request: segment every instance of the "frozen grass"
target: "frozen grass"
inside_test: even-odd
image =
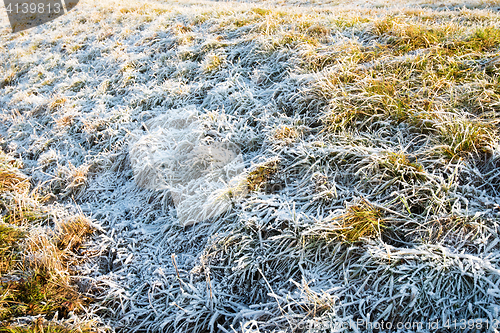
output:
[[[1,258],[18,258],[18,243],[32,252],[44,279],[54,275],[71,285],[64,266],[70,265],[80,278],[80,290],[95,301],[77,303],[83,311],[61,321],[51,317],[55,306],[39,315],[52,322],[18,321],[19,331],[40,324],[46,330],[98,329],[98,322],[109,324],[111,330],[127,332],[284,332],[323,331],[359,321],[422,322],[498,318],[500,290],[499,188],[500,22],[498,1],[314,1],[223,1],[193,1],[80,3],[75,10],[55,22],[10,36],[4,19],[0,37],[0,144],[7,153],[0,161],[0,193],[2,197]],[[219,174],[202,174],[205,159],[218,157],[200,150],[227,146],[239,157]],[[75,214],[52,213],[56,203],[78,207],[99,224],[101,232],[85,243],[94,225],[76,210]],[[200,182],[216,175],[209,194],[199,190]],[[50,225],[50,233],[34,228],[25,236],[23,227],[36,224]],[[230,198],[213,202],[210,213],[202,209],[207,199]],[[228,181],[239,172],[247,188]],[[186,185],[180,172],[198,174]],[[179,193],[192,199],[179,205]],[[192,166],[188,171],[177,169],[180,164]],[[73,254],[58,261],[64,251]]]
[[[81,319],[81,325],[76,325],[73,330],[68,328],[71,322],[65,322],[73,313],[82,311],[82,306],[89,301],[78,289],[79,280],[74,273],[74,269],[84,258],[80,258],[77,254],[86,239],[92,232],[92,223],[82,215],[72,215],[61,207],[48,207],[43,205],[43,201],[35,191],[31,191],[29,180],[18,168],[22,165],[19,160],[0,152],[2,176],[0,180],[0,206],[2,210],[2,221],[0,227],[0,331],[5,332],[45,331],[54,332],[68,332],[92,327],[99,323]],[[36,319],[31,325],[20,324],[19,320],[23,317],[25,322],[30,322],[30,317]],[[63,319],[58,323],[58,316]]]

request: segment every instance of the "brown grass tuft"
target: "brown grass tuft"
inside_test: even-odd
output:
[[[272,136],[273,140],[281,141],[288,144],[291,143],[295,142],[300,136],[300,134],[298,130],[292,127],[286,126],[287,125],[282,125],[275,130]]]
[[[89,219],[83,215],[75,215],[57,225],[57,246],[61,249],[66,249],[75,250],[79,248],[83,243],[86,237],[90,235],[93,231],[93,228],[90,219]]]
[[[8,160],[6,156],[1,156],[4,154],[0,152],[0,193],[7,192],[12,192],[25,193],[29,188],[29,181],[28,177],[19,172],[15,165],[15,160]]]
[[[247,181],[248,187],[250,191],[257,191],[261,190],[278,170],[279,161],[275,160],[272,160],[256,166],[254,170],[249,173],[247,177]]]

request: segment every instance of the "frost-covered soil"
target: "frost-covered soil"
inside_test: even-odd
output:
[[[3,150],[24,160],[24,172],[60,203],[77,205],[102,228],[82,253],[89,258],[77,271],[94,302],[74,315],[99,321],[98,330],[169,332],[368,331],[360,322],[423,323],[423,331],[455,331],[453,320],[481,320],[492,325],[500,312],[500,168],[499,131],[500,80],[499,71],[500,21],[497,1],[430,1],[394,2],[284,1],[228,2],[194,1],[139,2],[123,1],[99,3],[83,0],[73,11],[54,22],[12,35],[5,17],[0,26],[0,135]],[[161,181],[171,170],[171,162],[196,148],[215,144],[231,147],[244,166],[216,185],[231,203],[199,222],[185,227],[169,181]],[[248,191],[236,193],[229,181],[237,173],[246,180]],[[439,328],[425,326],[436,321]]]

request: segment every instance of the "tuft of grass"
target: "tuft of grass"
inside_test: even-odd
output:
[[[445,121],[434,126],[438,129],[440,144],[439,148],[445,156],[451,159],[461,157],[471,156],[479,157],[492,154],[493,147],[498,141],[498,132],[496,128],[489,124],[478,121],[458,117],[450,121]]]
[[[317,24],[313,24],[315,25],[311,25],[306,31],[306,34],[312,37],[319,38],[323,38],[329,35],[330,35],[331,32],[329,28],[325,26]]]
[[[179,35],[180,35],[192,32],[193,30],[191,26],[187,26],[181,23],[175,24],[172,28],[174,32],[175,33]]]
[[[467,32],[463,27],[453,22],[445,24],[433,24],[429,25],[425,23],[409,22],[397,17],[389,17],[375,22],[373,30],[377,36],[386,36],[388,44],[396,47],[399,54],[421,49],[436,48],[442,48],[453,51],[455,55],[463,54],[469,52],[486,52],[494,50],[500,45],[500,29],[494,26],[484,26],[475,28],[471,34],[466,36]]]
[[[12,192],[25,193],[28,189],[30,185],[29,182],[29,178],[21,173],[19,171],[15,166],[17,162],[12,159],[9,160],[6,155],[0,152],[0,194],[6,192]]]
[[[273,13],[273,11],[269,9],[266,9],[256,7],[251,9],[252,12],[260,16],[265,16]]]
[[[0,223],[0,276],[12,269],[14,267],[20,251],[20,240],[24,238],[25,233],[18,228],[10,226],[4,223]]]
[[[336,232],[337,236],[344,241],[350,243],[358,242],[363,238],[371,237],[380,234],[382,229],[386,229],[382,211],[363,199],[360,203],[351,205],[347,208],[346,213],[336,218],[340,223],[341,228]]]
[[[48,322],[39,317],[36,321],[29,325],[22,325],[14,326],[0,327],[0,333],[89,333],[95,331],[91,326],[85,325],[63,325],[55,323],[48,321]]]
[[[336,106],[327,116],[323,118],[323,122],[326,126],[326,130],[331,131],[336,131],[341,130],[347,127],[352,127],[356,126],[361,127],[363,123],[368,124],[372,122],[376,118],[383,118],[385,115],[385,110],[381,109],[365,108],[361,108],[351,104],[352,105],[347,104]]]
[[[450,216],[441,217],[430,220],[423,225],[417,225],[409,236],[411,237],[415,237],[418,241],[429,244],[440,244],[453,243],[460,239],[468,239],[467,234],[472,235],[479,236],[480,232],[480,225],[472,222],[471,218],[453,215],[448,215]]]
[[[84,191],[86,187],[88,174],[89,170],[89,166],[85,164],[75,167],[70,161],[67,166],[60,166],[57,171],[57,175],[58,179],[53,183],[53,189],[58,195],[60,192],[62,197],[66,197],[72,195],[78,196],[80,194]]]
[[[379,162],[379,167],[386,176],[390,178],[398,178],[406,182],[410,181],[412,179],[425,180],[426,177],[424,168],[421,164],[416,161],[414,162],[410,161],[409,157],[403,152],[393,153],[395,152],[388,152]]]
[[[9,70],[0,80],[0,89],[2,89],[7,86],[11,85],[17,77],[17,71],[15,70]]]
[[[18,280],[9,280],[0,282],[0,319],[4,321],[8,320],[12,318],[30,315],[49,315],[53,314],[57,311],[62,317],[67,316],[69,312],[74,310],[83,303],[77,292],[70,286],[59,282],[48,272],[41,269],[27,270],[24,275],[18,276]]]
[[[287,47],[294,47],[298,45],[299,43],[304,42],[308,43],[311,39],[304,39],[304,36],[298,34],[292,33],[287,33],[282,35],[281,35],[277,38],[273,38],[272,43],[272,50],[273,52],[282,48]]]
[[[35,192],[30,193],[30,182],[28,177],[18,170],[23,165],[19,162],[0,151],[0,207],[3,211],[0,217],[3,222],[12,225],[25,225],[38,220],[43,219],[47,216],[40,208],[39,203],[40,199]]]
[[[417,25],[407,25],[396,33],[397,39],[390,40],[390,43],[398,47],[400,52],[404,53],[415,50],[429,48],[445,41],[449,35],[456,32],[455,29],[450,29],[450,26],[438,27],[429,27]]]
[[[83,243],[86,237],[90,235],[93,231],[92,225],[89,219],[83,215],[75,215],[62,222],[57,224],[56,228],[57,232],[57,240],[56,244],[61,250],[65,250],[69,249],[73,251],[79,248]]]
[[[214,53],[208,53],[205,57],[202,64],[202,68],[205,73],[211,73],[216,71],[223,65],[224,59],[221,55],[218,55]]]
[[[86,300],[72,284],[71,269],[77,259],[74,252],[78,250],[92,230],[91,221],[82,215],[71,215],[66,218],[56,218],[56,229],[52,230],[40,227],[50,216],[60,216],[61,212],[54,212],[42,206],[44,199],[39,197],[37,190],[30,191],[28,180],[16,167],[19,163],[5,155],[1,155],[0,172],[0,183],[0,206],[2,210],[2,221],[0,229],[0,320],[3,326],[0,331],[6,332],[26,329],[24,328],[7,326],[17,318],[31,316],[53,317],[56,312],[65,319],[72,311],[78,311]],[[43,326],[41,331],[58,331],[58,326]],[[22,229],[14,225],[23,225]]]
[[[400,17],[391,16],[374,22],[373,26],[373,30],[376,35],[387,37],[387,43],[397,48],[397,53],[404,53],[415,50],[422,49],[426,49],[440,44],[452,38],[460,33],[460,29],[458,25],[452,23],[441,25],[437,24],[431,25],[414,22],[409,22]]]
[[[73,124],[74,120],[74,116],[70,114],[59,117],[55,121],[56,125],[60,128],[70,127]]]
[[[485,52],[495,50],[500,44],[500,30],[498,27],[490,26],[484,27],[479,27],[474,30],[473,34],[469,37],[463,42],[457,44],[457,46],[466,50],[470,51],[481,52]]]
[[[38,201],[33,199],[33,198],[21,196],[16,196],[7,200],[3,201],[4,206],[8,208],[6,213],[2,217],[3,221],[6,223],[19,226],[29,225],[33,223],[33,222],[44,221],[48,219],[48,215],[41,208]]]
[[[58,98],[53,98],[55,99],[48,104],[50,110],[53,111],[58,109],[65,105],[67,103],[67,99],[64,97],[56,97]]]
[[[285,142],[283,143],[289,144],[294,142],[300,137],[300,133],[299,132],[296,128],[284,125],[283,125],[274,130],[274,131],[272,135],[272,139],[278,141]]]
[[[263,189],[275,174],[278,170],[279,164],[279,160],[273,160],[266,162],[256,166],[254,168],[247,176],[246,180],[248,187],[250,191],[259,191]]]

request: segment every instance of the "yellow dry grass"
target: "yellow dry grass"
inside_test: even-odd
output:
[[[16,166],[18,162],[1,152],[0,167],[0,206],[3,210],[2,221],[0,227],[0,332],[19,332],[30,331],[29,329],[10,325],[17,317],[42,315],[50,319],[56,312],[64,318],[74,311],[79,311],[87,299],[79,293],[74,285],[73,271],[75,263],[79,260],[74,252],[78,250],[93,231],[91,221],[83,215],[58,214],[55,208],[44,206],[43,199],[36,190],[30,191],[29,178],[22,174]],[[43,332],[68,332],[48,323],[40,326]],[[46,225],[49,220],[55,221],[55,227],[51,228]]]

